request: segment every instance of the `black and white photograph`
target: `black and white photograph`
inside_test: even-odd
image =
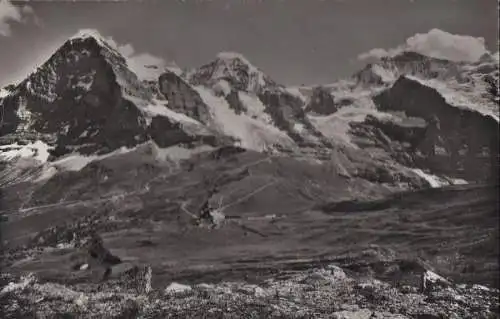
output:
[[[499,0],[0,0],[0,318],[66,318],[161,319],[165,318],[380,319],[500,319],[499,232]]]

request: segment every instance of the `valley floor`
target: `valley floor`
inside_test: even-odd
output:
[[[15,314],[39,313],[40,318],[53,318],[56,313],[79,314],[85,317],[123,317],[126,311],[138,312],[130,317],[153,318],[175,317],[198,318],[203,314],[208,318],[448,318],[495,318],[498,307],[498,209],[497,186],[460,186],[394,194],[378,200],[326,202],[287,214],[244,214],[227,216],[214,227],[195,223],[182,212],[163,220],[154,215],[111,215],[112,209],[98,209],[91,213],[69,207],[64,211],[68,218],[79,216],[71,223],[30,234],[33,224],[25,222],[27,218],[59,218],[61,212],[54,210],[4,222],[4,272],[11,274],[3,280],[2,298],[8,314],[4,318],[17,318]],[[107,268],[98,262],[91,263],[82,241],[93,229],[99,232],[105,249],[120,260],[120,264],[109,266],[111,276],[107,281],[102,275]],[[430,270],[450,279],[450,285],[431,293],[421,293],[422,274]],[[145,267],[151,269],[150,288],[129,294],[130,278],[123,275]],[[164,290],[176,281],[183,285],[170,287],[175,293]],[[337,270],[343,274],[341,279],[330,277]],[[29,241],[23,240],[23,233],[28,233]],[[30,273],[34,275],[20,279]]]

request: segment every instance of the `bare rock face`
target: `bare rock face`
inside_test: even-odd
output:
[[[404,122],[382,119],[368,115],[362,123],[350,123],[351,130],[350,131],[354,136],[359,137],[358,144],[362,146],[365,145],[382,149],[389,154],[395,160],[403,165],[411,167],[415,167],[415,153],[418,146],[425,137],[428,126],[424,119],[416,118],[407,118]]]
[[[398,69],[400,74],[417,75],[427,78],[439,78],[444,79],[452,77],[460,77],[460,67],[459,63],[427,56],[415,52],[407,51],[392,57],[386,57],[382,58],[382,64],[387,67],[391,65],[397,69]]]
[[[152,118],[152,120],[147,130],[148,134],[158,146],[164,148],[180,144],[183,145],[194,146],[204,144],[214,146],[218,145],[219,141],[223,141],[222,136],[220,140],[216,134],[205,129],[201,128],[192,132],[185,128],[182,124],[172,121],[165,117],[157,116]]]
[[[420,118],[426,120],[427,126],[424,134],[421,130],[417,138],[410,141],[415,150],[415,161],[417,166],[426,167],[434,171],[445,175],[468,180],[486,181],[496,177],[498,173],[498,144],[499,140],[498,123],[494,118],[487,116],[473,110],[452,106],[435,90],[407,77],[401,77],[390,89],[373,98],[380,110],[387,111],[403,111],[409,116]]]
[[[2,128],[2,135],[13,134],[19,137],[28,136],[38,136],[60,148],[77,148],[82,153],[89,153],[97,151],[108,152],[123,146],[132,146],[147,139],[143,129],[145,121],[137,107],[124,97],[114,68],[121,68],[125,61],[109,49],[100,45],[95,38],[70,39],[41,67],[17,87],[14,93],[4,99],[2,103],[7,115],[5,119],[7,126]],[[131,87],[138,86],[133,75],[123,72],[130,77],[129,82]]]
[[[248,110],[247,109],[239,97],[238,91],[237,91],[233,89],[231,91],[225,98],[228,103],[229,106],[233,109],[236,114],[240,114],[245,112]]]
[[[309,146],[313,147],[318,146],[329,146],[330,143],[318,132],[307,117],[301,100],[300,99],[285,91],[277,89],[278,90],[267,90],[259,94],[259,99],[266,107],[266,111],[271,117],[275,126],[284,131],[300,146]],[[297,130],[297,125],[304,129]]]
[[[324,115],[328,115],[332,114],[336,112],[338,108],[334,100],[334,98],[330,92],[324,88],[320,87],[317,87],[313,89],[309,104],[306,106],[305,111],[308,112],[313,112],[317,114]]]
[[[206,110],[199,101],[199,96],[194,88],[201,85],[215,96],[223,98],[234,113],[253,120],[260,121],[260,126],[267,127],[272,126],[285,133],[295,143],[300,146],[311,147],[326,147],[328,143],[309,121],[304,110],[303,100],[290,93],[282,86],[278,84],[251,63],[242,54],[232,53],[220,53],[215,60],[196,69],[186,75],[185,80],[171,74],[165,75],[160,78],[160,82],[163,80],[162,91],[169,99],[169,104],[176,108],[177,100],[183,101],[179,111],[196,118],[204,123],[208,122],[209,116],[201,115],[200,108]],[[174,100],[174,105],[170,101],[172,96]],[[191,111],[184,110],[187,106]]]
[[[445,80],[454,79],[460,82],[468,81],[462,74],[461,67],[459,63],[426,56],[415,52],[403,52],[393,57],[383,57],[375,63],[371,63],[367,65],[353,76],[354,80],[359,84],[366,87],[377,86],[382,86],[389,83],[402,75],[408,75],[417,76],[428,79],[436,79]]]
[[[177,112],[184,114],[197,120],[205,124],[209,122],[210,118],[208,107],[203,101],[199,94],[183,79],[175,73],[167,71],[167,72],[161,75],[159,79],[159,90],[167,99],[169,108]]]
[[[198,68],[194,74],[190,78],[190,82],[196,85],[204,85],[211,86],[215,83],[222,80],[227,81],[231,87],[239,91],[252,92],[257,94],[266,88],[277,86],[277,84],[260,70],[254,66],[241,54],[228,52],[224,52],[219,54],[215,60]]]
[[[363,86],[367,87],[374,86],[380,86],[385,84],[384,80],[381,75],[377,74],[377,72],[374,72],[373,68],[373,64],[369,64],[366,66],[361,70],[354,74],[353,78],[354,76],[355,81]]]
[[[142,81],[128,68],[126,59],[114,48],[98,37],[90,36],[83,36],[70,39],[45,63],[18,86],[11,88],[8,95],[0,101],[5,114],[1,132],[2,144],[26,144],[39,140],[48,145],[51,155],[56,158],[69,153],[90,154],[101,154],[108,153],[122,147],[132,148],[151,139],[162,147],[166,147],[179,144],[190,145],[208,144],[215,145],[219,137],[205,127],[209,117],[207,107],[196,92],[179,77],[172,73],[165,73],[159,80],[158,85],[149,81]],[[172,111],[187,115],[191,117],[181,118]],[[166,108],[167,101],[170,111]]]

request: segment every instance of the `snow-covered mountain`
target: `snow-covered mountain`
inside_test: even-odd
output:
[[[194,119],[172,111],[165,106],[167,100],[159,100],[154,91],[129,68],[125,59],[120,53],[97,33],[85,32],[73,37],[51,56],[49,60],[3,97],[1,101],[4,114],[2,133],[3,144],[30,141],[51,150],[55,157],[74,152],[83,154],[104,153],[110,152],[122,147],[131,147],[151,139],[164,146],[194,142],[200,139],[214,140],[213,134],[200,123]],[[160,125],[162,133],[155,131]]]
[[[434,58],[413,52],[404,52],[368,65],[348,79],[318,87],[288,88],[279,84],[239,53],[222,52],[212,61],[193,70],[184,71],[174,64],[164,69],[157,66],[143,66],[140,77],[134,72],[137,68],[121,54],[116,46],[94,31],[84,31],[68,40],[40,67],[19,84],[3,89],[0,98],[2,115],[0,159],[11,162],[20,158],[52,163],[71,156],[94,158],[150,142],[158,148],[180,147],[186,149],[209,146],[236,145],[248,150],[333,163],[337,171],[349,178],[360,178],[371,182],[406,187],[418,185],[423,180],[432,186],[451,183],[487,180],[497,172],[498,136],[498,61],[491,56],[485,56],[476,63],[457,62]]]
[[[405,52],[396,55],[382,58],[377,62],[369,64],[349,79],[320,87],[300,88],[301,92],[309,96],[307,107],[311,119],[322,133],[334,139],[344,135],[344,140],[353,146],[369,150],[372,155],[378,158],[390,158],[420,173],[426,172],[440,177],[426,175],[429,180],[450,177],[459,182],[496,179],[498,168],[498,116],[499,112],[498,91],[498,60],[492,55],[486,54],[477,62],[458,62],[430,57],[414,52]]]

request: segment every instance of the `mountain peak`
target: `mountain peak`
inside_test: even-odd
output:
[[[239,53],[235,52],[221,52],[217,54],[216,59],[209,63],[202,66],[193,72],[190,77],[191,82],[210,86],[214,83],[224,80],[231,84],[234,89],[250,92],[258,92],[265,87],[276,84],[269,77],[251,63],[246,57]]]
[[[85,39],[92,38],[98,41],[98,42],[107,43],[105,37],[101,35],[99,31],[95,29],[80,29],[77,33],[70,37],[70,40]]]
[[[80,29],[76,34],[69,38],[68,42],[78,41],[82,41],[90,39],[94,40],[97,44],[97,45],[110,51],[115,55],[123,56],[118,48],[118,45],[112,38],[103,36],[98,30],[94,29]]]
[[[217,54],[217,56],[216,56],[218,60],[232,61],[233,60],[239,60],[244,63],[250,65],[252,65],[250,61],[242,54],[237,52],[224,51]]]

